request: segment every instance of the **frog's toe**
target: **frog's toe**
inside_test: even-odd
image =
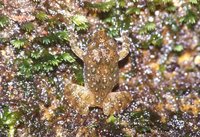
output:
[[[130,44],[131,42],[128,36],[126,35],[128,34],[126,34],[122,36],[123,41],[122,45],[122,49],[118,51],[119,57],[119,61],[123,59],[129,54]]]
[[[97,137],[97,134],[95,128],[87,127],[83,126],[79,128],[77,133],[76,136],[77,137]]]
[[[121,91],[123,92],[113,92],[109,93],[105,100],[104,99],[103,106],[103,111],[105,115],[112,115],[114,113],[118,113],[124,109],[130,104],[132,100],[132,96],[131,96],[130,92],[126,91]]]
[[[86,88],[82,86],[71,83],[68,81],[70,83],[66,84],[64,93],[65,95],[65,97],[71,107],[76,110],[81,114],[83,115],[87,115],[89,111],[89,107],[93,105],[94,103],[94,95]]]

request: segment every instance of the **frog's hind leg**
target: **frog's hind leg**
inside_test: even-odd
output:
[[[130,93],[131,92],[125,91],[122,91],[118,92],[113,92],[109,93],[107,97],[105,99],[103,103],[103,111],[105,115],[112,115],[114,113],[118,113],[127,107],[128,107],[128,106],[131,102],[132,101],[132,97]]]
[[[77,110],[80,114],[85,115],[87,115],[89,111],[89,107],[93,105],[94,103],[94,96],[92,92],[91,92],[86,88],[82,86],[75,84],[74,84],[70,81],[69,80],[65,80],[65,84],[64,93],[65,97],[67,100],[70,106],[72,106],[73,109]]]

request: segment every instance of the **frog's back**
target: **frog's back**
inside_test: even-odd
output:
[[[109,38],[104,30],[103,30],[96,32],[92,38],[92,40],[89,44],[86,53],[83,58],[84,58],[84,70],[85,84],[88,89],[95,94],[96,102],[97,105],[100,105],[109,92],[111,92],[114,87],[118,82],[118,76],[119,72],[118,65],[118,61],[119,57],[117,51],[117,47],[112,39]]]

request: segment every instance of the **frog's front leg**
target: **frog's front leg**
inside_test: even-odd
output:
[[[72,83],[70,80],[66,79],[65,82],[65,86],[64,90],[65,89],[64,93],[65,97],[67,100],[69,104],[72,108],[76,110],[83,115],[87,115],[89,112],[89,107],[92,106],[93,106],[94,102],[94,96],[92,92],[91,92],[85,87]]]
[[[122,43],[122,49],[118,51],[119,59],[119,61],[123,59],[129,54],[130,44],[131,42],[128,36],[128,34],[124,33],[122,35],[122,39],[118,41],[121,41]]]
[[[126,108],[131,103],[132,99],[131,93],[127,91],[119,91],[117,92],[110,92],[105,99],[103,103],[103,110],[104,114],[109,115],[111,115],[115,113],[118,113]]]
[[[78,42],[78,38],[76,34],[72,31],[70,31],[69,38],[70,39],[69,42],[71,49],[79,58],[83,60],[83,56],[84,52],[77,44]]]

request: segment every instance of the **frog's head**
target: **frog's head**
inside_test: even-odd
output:
[[[95,41],[97,42],[98,41],[100,43],[105,43],[107,39],[108,41],[109,38],[105,29],[101,29],[99,30],[98,30],[95,32],[94,33],[92,36],[92,39],[90,40]]]
[[[107,31],[104,29],[101,29],[97,30],[93,33],[89,43],[90,43],[89,46],[90,44],[89,48],[93,49],[102,48],[112,48],[115,44],[114,40],[107,35]]]
[[[86,54],[90,60],[92,60],[97,63],[100,63],[102,61],[109,60],[106,62],[109,62],[113,56],[116,56],[117,54],[117,46],[116,46],[114,41],[108,36],[105,29],[101,29],[101,30],[96,31],[92,36],[91,40],[88,45],[87,49],[87,53]]]

